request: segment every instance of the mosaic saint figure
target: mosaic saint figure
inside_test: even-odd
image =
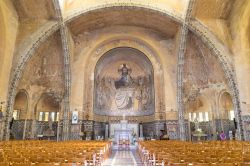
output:
[[[118,69],[118,72],[121,72],[121,76],[120,80],[116,81],[115,84],[116,89],[118,89],[122,87],[126,87],[132,84],[133,81],[131,75],[130,77],[131,69],[128,69],[126,64],[123,64],[121,69]]]

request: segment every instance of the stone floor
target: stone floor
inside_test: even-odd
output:
[[[143,165],[137,153],[136,148],[130,148],[129,150],[123,149],[119,149],[114,148],[112,153],[111,157],[104,162],[103,166],[143,166]]]

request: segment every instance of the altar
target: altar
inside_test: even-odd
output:
[[[138,137],[138,124],[136,123],[128,123],[128,121],[126,120],[121,120],[120,123],[111,123],[110,126],[110,138],[111,138],[114,145],[118,145],[120,141],[126,142],[124,141],[128,142],[133,145],[137,141]]]

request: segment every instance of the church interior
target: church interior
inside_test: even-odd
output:
[[[0,0],[0,166],[52,166],[56,165],[69,166],[83,165],[88,166],[126,166],[130,165],[151,166],[250,166],[250,0]]]

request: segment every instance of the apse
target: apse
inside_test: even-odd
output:
[[[95,79],[94,102],[94,113],[99,115],[112,116],[139,116],[152,115],[154,112],[154,95],[153,68],[151,63],[149,59],[140,51],[136,49],[128,47],[118,47],[120,48],[115,48],[107,52],[101,57],[96,66],[95,71]]]

